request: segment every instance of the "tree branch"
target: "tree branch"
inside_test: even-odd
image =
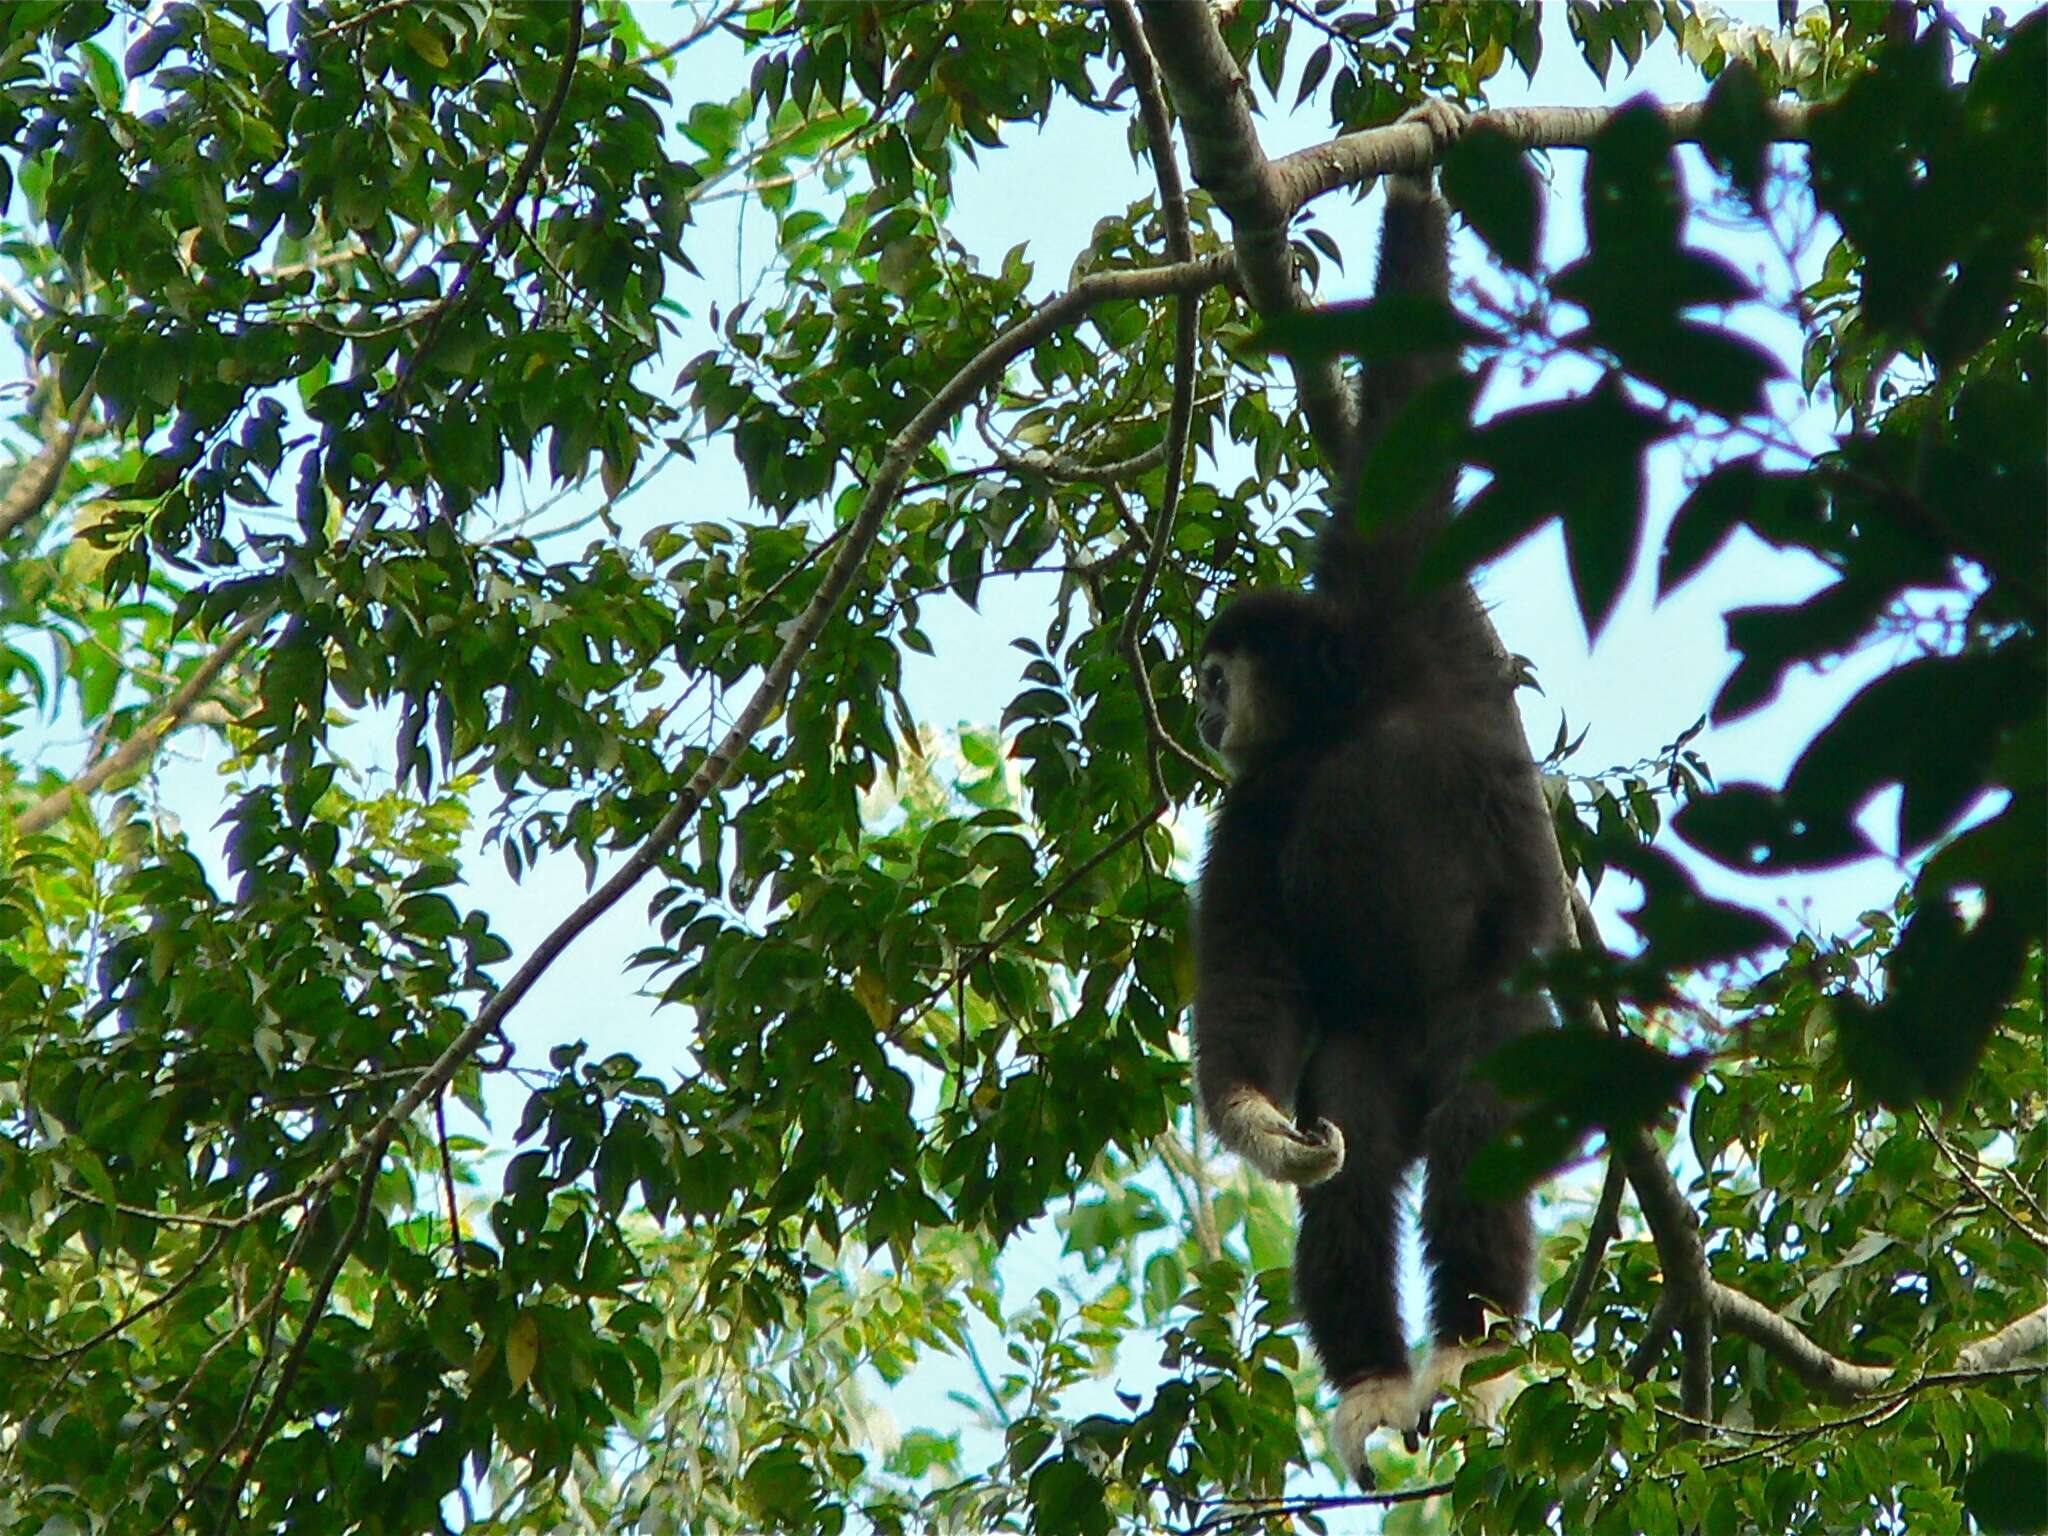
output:
[[[1916,1107],[1916,1116],[1923,1132],[1952,1167],[1960,1180],[1987,1208],[1997,1211],[2019,1232],[2037,1247],[2048,1252],[2048,1234],[2030,1224],[2026,1219],[2003,1202],[1976,1178],[1972,1168],[1955,1148],[1942,1134],[1924,1108]]]
[[[1590,1300],[1607,1246],[1618,1232],[1620,1202],[1627,1183],[1622,1164],[1610,1153],[1601,1191],[1573,1277],[1560,1310],[1556,1328],[1567,1336],[1575,1335],[1584,1320],[1584,1312]]]
[[[1015,450],[996,448],[998,466],[1014,474],[1033,474],[1058,483],[1099,483],[1107,485],[1134,478],[1166,462],[1168,457],[1167,444],[1163,442],[1123,459],[1094,464],[1065,459],[1038,449]]]
[[[1422,1501],[1452,1492],[1450,1481],[1381,1492],[1271,1499],[1226,1500],[1219,1512],[1188,1528],[1185,1536],[1203,1536],[1256,1522],[1355,1508],[1382,1507]]]
[[[276,612],[275,602],[268,602],[241,622],[208,654],[150,720],[63,787],[46,795],[20,814],[15,823],[18,834],[33,835],[44,831],[66,813],[74,801],[90,797],[110,780],[140,766],[159,750],[164,740],[191,716],[231,662]]]
[[[1966,1372],[1992,1371],[2007,1366],[2025,1356],[2048,1349],[2048,1304],[2044,1304],[1993,1333],[1961,1349],[1956,1356],[1956,1369]]]
[[[1251,113],[1249,87],[1225,44],[1209,7],[1172,0],[1142,0],[1146,36],[1163,72],[1178,112],[1195,183],[1211,195],[1230,221],[1242,284],[1256,311],[1268,318],[1295,312],[1305,305],[1288,236],[1288,224],[1300,205],[1291,202],[1260,145]],[[1336,464],[1355,433],[1356,405],[1345,385],[1338,357],[1293,362],[1304,412],[1327,463]]]
[[[786,694],[799,662],[843,601],[916,458],[968,403],[995,382],[1013,359],[1101,303],[1201,291],[1225,279],[1233,268],[1228,252],[1170,266],[1089,274],[1008,327],[957,372],[891,441],[825,574],[733,724],[679,790],[675,802],[617,869],[557,924],[416,1081],[352,1147],[309,1181],[308,1192],[328,1190],[362,1159],[380,1153],[393,1134],[447,1084],[580,935],[635,887],[679,839],[705,801],[726,784],[742,754]],[[1157,811],[1105,848],[1103,856],[1157,818]]]
[[[1653,1139],[1642,1128],[1610,1136],[1612,1155],[1622,1163],[1660,1258],[1672,1318],[1682,1343],[1681,1404],[1687,1414],[1704,1421],[1711,1418],[1711,1343],[1716,1314],[1711,1303],[1712,1282],[1707,1266],[1696,1214],[1678,1187]]]
[[[442,297],[420,323],[418,344],[405,357],[386,402],[393,408],[406,397],[418,367],[437,340],[442,328],[463,298],[467,285],[487,254],[492,252],[530,185],[566,103],[585,35],[583,9],[580,3],[568,7],[567,30],[562,63],[552,95],[536,121],[526,154],[522,157],[504,197],[456,271]]]
[[[1166,443],[1164,484],[1160,509],[1120,631],[1120,644],[1134,679],[1147,732],[1147,765],[1156,800],[1170,800],[1160,761],[1161,750],[1171,750],[1203,774],[1208,767],[1165,731],[1143,656],[1142,636],[1158,576],[1169,552],[1185,470],[1193,401],[1199,295],[1176,296],[1172,394]],[[1158,185],[1169,254],[1179,263],[1194,257],[1186,199],[1156,66],[1132,0],[1113,0],[1107,11],[1136,94]]]
[[[14,473],[0,497],[0,539],[46,507],[69,463],[90,411],[91,393],[86,389],[62,421],[45,428],[48,435],[36,452],[14,467]]]
[[[1420,123],[1399,123],[1364,130],[1297,151],[1271,163],[1272,196],[1291,214],[1331,191],[1364,183],[1379,175],[1424,172],[1434,164],[1437,153],[1429,130]],[[1586,148],[1621,108],[1539,107],[1495,109],[1472,114],[1467,131],[1486,128],[1499,132],[1520,148]],[[1697,141],[1704,114],[1704,103],[1656,107],[1676,141]],[[1772,106],[1773,136],[1780,141],[1798,141],[1807,135],[1808,110],[1803,106]]]

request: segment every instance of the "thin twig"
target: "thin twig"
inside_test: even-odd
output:
[[[1449,1481],[1381,1492],[1256,1500],[1227,1500],[1219,1502],[1227,1507],[1221,1513],[1207,1518],[1187,1529],[1185,1536],[1201,1536],[1270,1518],[1309,1515],[1351,1508],[1382,1507],[1422,1501],[1450,1493],[1453,1486]]]
[[[1161,749],[1172,751],[1212,783],[1218,775],[1165,731],[1143,656],[1142,640],[1154,589],[1170,548],[1184,476],[1192,413],[1199,295],[1176,297],[1173,384],[1165,453],[1165,475],[1161,506],[1120,632],[1120,644],[1134,679],[1147,731],[1147,763],[1156,798],[1169,798],[1160,761]],[[1192,259],[1193,249],[1185,192],[1173,144],[1163,88],[1133,0],[1112,0],[1106,11],[1136,93],[1158,186],[1169,254],[1179,263]]]
[[[2036,1228],[2006,1205],[1975,1177],[1972,1170],[1934,1124],[1924,1108],[1916,1105],[1915,1111],[1922,1130],[1954,1169],[1960,1181],[1988,1206],[2002,1215],[2014,1228],[2039,1248],[2048,1251],[2048,1234]]]
[[[224,1244],[228,1234],[217,1230],[190,1266],[155,1296],[129,1311],[80,1342],[55,1352],[0,1351],[0,1354],[40,1364],[57,1364],[86,1354],[173,1301],[193,1283]]]
[[[466,1278],[466,1264],[463,1252],[464,1240],[446,1117],[446,1089],[434,1099],[435,1126],[442,1178],[450,1225],[450,1247],[457,1276]]]
[[[361,1187],[350,1224],[337,1240],[335,1250],[307,1301],[303,1323],[277,1373],[269,1405],[246,1444],[223,1502],[216,1531],[225,1533],[235,1522],[237,1505],[257,1457],[288,1405],[291,1389],[304,1364],[313,1337],[323,1319],[335,1282],[367,1227],[373,1201],[378,1170],[373,1161],[363,1168]],[[309,1225],[315,1213],[308,1211]]]
[[[584,29],[583,7],[580,2],[567,7],[567,31],[563,62],[553,93],[536,122],[529,145],[500,204],[457,269],[441,299],[421,322],[419,341],[406,356],[385,403],[393,409],[405,399],[417,369],[439,337],[440,332],[464,294],[468,283],[507,225],[533,179],[564,108],[583,43]]]

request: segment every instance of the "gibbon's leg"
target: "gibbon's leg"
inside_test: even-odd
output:
[[[1348,1032],[1325,1036],[1307,1065],[1302,1088],[1303,1112],[1325,1116],[1337,1125],[1345,1139],[1346,1163],[1334,1179],[1300,1193],[1301,1213],[1295,1259],[1296,1297],[1325,1374],[1341,1393],[1327,1433],[1350,1478],[1371,1488],[1364,1444],[1374,1430],[1390,1426],[1412,1436],[1416,1416],[1397,1291],[1398,1233],[1395,1200],[1406,1161],[1396,1088],[1367,1039]]]
[[[1197,1085],[1211,1128],[1222,1143],[1269,1179],[1304,1187],[1329,1179],[1345,1162],[1345,1143],[1337,1127],[1304,1114],[1299,1125],[1289,1113],[1309,1050],[1304,990],[1293,965],[1270,932],[1271,914],[1263,914],[1258,922],[1226,920],[1224,913],[1206,906],[1199,914],[1198,952],[1201,966],[1194,1016],[1194,1061]],[[1222,881],[1213,907],[1224,908]]]
[[[1456,1385],[1465,1366],[1481,1355],[1485,1308],[1513,1316],[1526,1306],[1533,1255],[1533,1235],[1527,1195],[1496,1202],[1477,1198],[1466,1188],[1465,1169],[1474,1155],[1507,1128],[1513,1114],[1490,1087],[1473,1079],[1469,1066],[1491,1046],[1541,1022],[1545,1012],[1539,999],[1494,997],[1484,1001],[1485,1027],[1475,1033],[1488,1047],[1448,1053],[1455,1059],[1443,1063],[1422,1133],[1427,1169],[1422,1210],[1423,1241],[1431,1272],[1432,1354],[1417,1381],[1418,1418],[1446,1385]],[[1496,1382],[1477,1394],[1482,1412],[1491,1418],[1508,1383]]]

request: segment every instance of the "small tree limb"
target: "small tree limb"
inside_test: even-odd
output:
[[[15,467],[13,476],[0,496],[0,539],[6,536],[46,507],[71,459],[90,412],[91,394],[86,390],[62,420],[45,428],[47,435],[36,452]]]
[[[32,836],[49,828],[77,801],[88,798],[111,780],[146,763],[161,747],[165,739],[192,716],[229,665],[275,613],[275,603],[266,603],[236,626],[198,665],[151,719],[69,782],[31,805],[16,819],[17,832]]]
[[[1620,1203],[1626,1186],[1626,1175],[1621,1163],[1610,1153],[1599,1198],[1587,1231],[1586,1240],[1558,1316],[1556,1328],[1567,1336],[1576,1334],[1584,1320],[1584,1314],[1597,1281],[1606,1248],[1618,1232]]]
[[[1173,388],[1166,441],[1165,474],[1160,508],[1120,631],[1120,644],[1131,670],[1147,732],[1147,764],[1155,799],[1170,799],[1160,762],[1161,750],[1172,751],[1201,771],[1207,768],[1165,730],[1143,657],[1143,632],[1158,577],[1170,549],[1185,470],[1193,404],[1199,294],[1185,294],[1174,299]],[[1179,263],[1193,259],[1193,248],[1185,194],[1161,85],[1145,32],[1131,0],[1112,0],[1107,12],[1136,95],[1158,186],[1169,254]]]

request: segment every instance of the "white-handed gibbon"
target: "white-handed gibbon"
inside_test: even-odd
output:
[[[1549,813],[1513,699],[1509,673],[1468,583],[1418,584],[1415,567],[1450,514],[1454,486],[1445,482],[1421,512],[1363,531],[1353,469],[1339,490],[1316,550],[1313,592],[1265,591],[1239,598],[1221,612],[1205,640],[1198,679],[1201,735],[1232,771],[1201,872],[1196,916],[1195,1074],[1205,1112],[1223,1143],[1265,1174],[1299,1187],[1296,1296],[1327,1377],[1342,1393],[1330,1436],[1348,1472],[1365,1481],[1364,1441],[1380,1426],[1415,1435],[1433,1397],[1469,1360],[1487,1307],[1512,1315],[1525,1304],[1533,1247],[1527,1201],[1484,1202],[1466,1189],[1465,1164],[1508,1123],[1503,1103],[1470,1069],[1499,1044],[1551,1021],[1546,1000],[1510,985],[1532,955],[1555,944],[1567,921]],[[1448,300],[1448,215],[1429,178],[1390,179],[1378,290]],[[1421,1223],[1431,1280],[1432,1357],[1412,1378],[1397,1299],[1397,1190],[1414,1161],[1427,1163]],[[1454,353],[1370,366],[1362,384],[1359,462],[1415,392],[1458,368]],[[1454,110],[1419,112],[1442,141],[1463,125]]]

